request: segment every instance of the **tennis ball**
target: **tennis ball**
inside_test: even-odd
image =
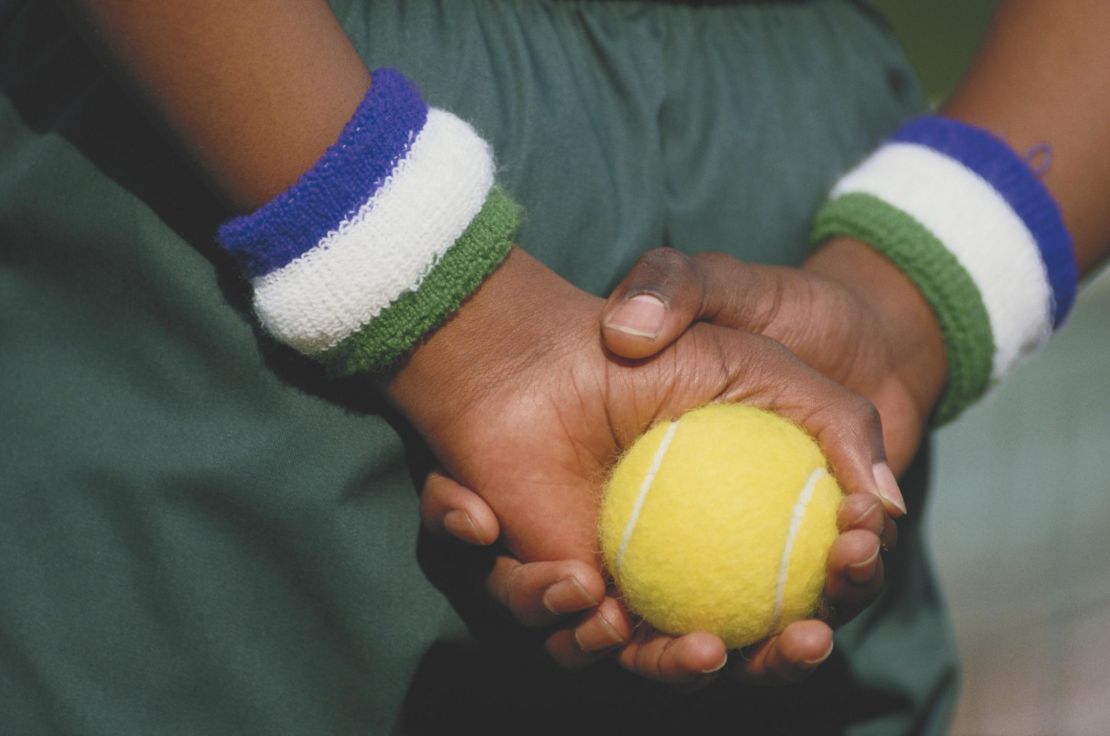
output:
[[[822,597],[829,549],[838,534],[836,519],[842,495],[816,442],[795,424],[773,413],[737,404],[714,404],[688,412],[676,421],[658,424],[637,440],[617,464],[605,491],[600,514],[600,538],[604,561],[627,606],[659,630],[676,635],[704,629],[719,635],[730,649],[750,645],[815,612]]]

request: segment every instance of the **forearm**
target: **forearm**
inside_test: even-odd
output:
[[[324,0],[252,0],[234,3],[221,0],[64,0],[63,4],[109,64],[227,204],[238,213],[252,210],[290,186],[333,143],[370,85],[370,75]]]
[[[984,177],[996,177],[1007,192],[983,193],[986,180],[958,174],[947,163],[937,166],[922,158],[922,146],[888,145],[837,185],[837,204],[819,214],[817,232],[851,234],[877,247],[882,256],[847,238],[832,238],[805,266],[849,286],[883,316],[898,371],[926,416],[948,385],[948,397],[938,413],[942,421],[953,416],[953,409],[1000,378],[1018,358],[1035,348],[1071,306],[1072,252],[1064,225],[1071,236],[1080,275],[1091,272],[1110,252],[1110,216],[1103,200],[1110,189],[1110,149],[1103,130],[1110,115],[1110,56],[1099,32],[1110,20],[1110,6],[1100,2],[1054,3],[1043,0],[1014,0],[1001,6],[981,51],[956,94],[940,114],[993,133],[1022,158],[1029,152],[1042,151],[1032,165],[1046,165],[1042,183],[1059,206],[1064,223],[1052,225],[1055,206],[1031,174],[1019,174],[1000,143],[996,145],[932,121],[903,134],[925,142],[960,133],[964,154],[985,162]],[[891,196],[894,209],[870,199],[872,191]],[[1000,212],[1013,195],[1022,211]],[[1039,269],[1031,249],[1046,261]],[[1018,217],[1032,217],[1025,231]],[[896,210],[911,213],[899,221]],[[956,248],[944,256],[938,248]]]
[[[257,0],[229,3],[218,0],[66,0],[64,4],[116,73],[234,211],[251,213],[291,187],[339,137],[371,85],[370,75],[324,0]],[[497,278],[466,302],[466,309],[430,340],[423,341],[407,366],[393,373],[395,402],[421,424],[435,423],[423,410],[466,399],[461,380],[482,370],[478,362],[522,353],[492,348],[520,331],[520,324],[537,322],[533,307],[546,286],[563,283],[521,252],[501,268]],[[473,205],[476,173],[433,161],[424,152],[421,165],[406,166],[408,175],[435,189],[426,193],[390,178],[408,194],[373,208],[384,212],[392,233],[404,221],[396,242],[363,241],[355,247],[398,252],[381,256],[389,263],[404,261],[405,248],[429,249],[427,243],[405,241],[406,232],[418,239],[445,229],[411,221],[440,217],[439,209],[452,210],[457,221],[460,196]],[[253,263],[259,317],[276,338],[306,351],[273,326],[310,319],[326,325],[332,316],[291,313],[277,297],[259,296],[260,276],[267,276],[277,265]],[[317,290],[308,310],[323,304],[349,310],[357,284],[330,288],[310,273],[304,288]],[[251,247],[238,233],[223,244],[238,255]],[[312,338],[313,348],[324,357],[336,338]],[[371,130],[351,134],[371,139],[369,147],[379,144]],[[390,119],[389,101],[373,115]],[[320,202],[305,204],[304,193],[294,199],[313,212]],[[398,205],[415,207],[422,215],[396,211]],[[380,310],[361,320],[362,327],[382,315]],[[283,311],[276,318],[268,305],[275,301]],[[340,177],[332,160],[326,175]],[[469,139],[467,151],[486,146]],[[406,156],[414,149],[407,144],[396,155]],[[463,179],[456,185],[442,183],[452,176]],[[238,223],[236,233],[256,227]],[[380,183],[366,182],[371,194]],[[349,265],[327,267],[350,272]],[[394,304],[405,293],[389,295]],[[349,329],[340,337],[357,339]],[[421,401],[435,394],[437,402]],[[272,212],[258,222],[270,222]]]
[[[1052,155],[1043,180],[1061,207],[1064,219],[1074,239],[1076,258],[1081,275],[1088,273],[1110,255],[1110,208],[1105,205],[1110,186],[1110,139],[1107,135],[1107,123],[1110,119],[1110,46],[1106,42],[1106,29],[1110,27],[1110,4],[1100,0],[1009,0],[1001,4],[980,52],[954,95],[942,108],[942,113],[989,130],[1004,138],[1016,151],[1025,152],[1046,144]]]

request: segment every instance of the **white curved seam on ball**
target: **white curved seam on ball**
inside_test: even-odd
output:
[[[656,451],[648,470],[642,482],[630,516],[625,528],[617,554],[615,575],[619,578],[624,557],[642,510],[646,498],[649,493],[666,454],[671,444],[679,426],[680,420],[676,420],[668,427],[660,444]]]
[[[425,127],[414,138],[408,153],[354,215],[320,240],[312,249],[280,269],[253,280],[255,308],[263,325],[275,336],[304,354],[315,354],[333,347],[369,322],[405,293],[418,290],[424,279],[480,211],[494,182],[494,164],[490,148],[467,123],[445,111],[430,109]]]
[[[1052,294],[1046,270],[1034,235],[1002,195],[981,176],[958,161],[921,144],[899,142],[886,144],[835,185],[833,196],[855,192],[876,196],[913,217],[937,237],[952,253],[978,286],[990,319],[996,350],[993,358],[992,379],[998,381],[1020,359],[1044,343],[1052,332]]]
[[[776,588],[773,613],[773,626],[772,631],[778,631],[781,625],[786,584],[794,545],[808,506],[813,496],[817,483],[826,473],[825,469],[818,467],[810,474],[794,505],[789,527],[784,545]]]

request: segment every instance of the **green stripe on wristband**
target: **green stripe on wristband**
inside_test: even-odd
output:
[[[462,302],[473,293],[507,256],[520,219],[521,208],[496,184],[491,190],[479,213],[461,236],[432,267],[417,290],[405,293],[360,330],[334,347],[315,357],[326,365],[330,376],[339,377],[359,372],[381,373],[391,368],[428,333],[437,327],[459,308]]]
[[[933,417],[933,425],[939,425],[951,421],[984,393],[989,386],[995,345],[988,314],[975,282],[956,258],[937,237],[910,215],[874,196],[858,192],[841,195],[825,205],[817,214],[810,239],[816,244],[837,236],[847,236],[861,240],[892,261],[915,283],[936,314],[945,338],[949,376],[947,387]]]

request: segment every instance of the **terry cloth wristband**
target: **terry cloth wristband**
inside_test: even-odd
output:
[[[324,363],[333,375],[384,371],[453,313],[509,253],[521,210],[496,184],[494,160],[488,144],[466,123],[448,112],[427,106],[416,89],[396,70],[375,70],[370,89],[336,143],[292,187],[250,215],[230,220],[219,229],[219,241],[234,256],[253,285],[255,310],[263,327],[276,339]]]
[[[840,235],[862,240],[888,258],[912,279],[936,313],[946,341],[949,370],[949,384],[934,417],[938,425],[954,418],[1008,372],[1022,358],[1042,345],[1071,309],[1077,288],[1077,270],[1071,240],[1054,200],[1025,161],[1004,142],[984,130],[951,119],[933,116],[912,120],[892,135],[880,148],[836,184],[827,203],[817,213],[811,238],[815,244]]]

